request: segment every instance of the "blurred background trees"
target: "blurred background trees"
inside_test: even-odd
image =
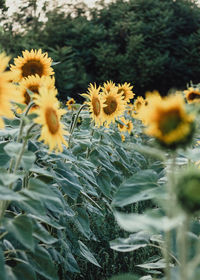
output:
[[[195,1],[190,0],[118,0],[114,3],[106,4],[102,1],[98,1],[98,6],[94,8],[89,8],[83,3],[70,4],[64,8],[60,7],[49,8],[46,1],[38,12],[38,0],[30,0],[25,2],[15,14],[3,21],[3,17],[6,12],[5,1],[0,1],[0,6],[4,11],[1,15],[2,28],[0,34],[0,49],[15,57],[21,54],[23,49],[40,48],[48,52],[55,62],[61,62],[54,66],[60,98],[65,101],[70,96],[80,101],[79,93],[86,92],[89,82],[100,84],[107,80],[111,80],[117,83],[129,82],[133,85],[136,95],[144,95],[145,91],[157,89],[164,95],[172,88],[180,89],[185,87],[191,81],[195,83],[199,82],[200,72],[200,8]]]

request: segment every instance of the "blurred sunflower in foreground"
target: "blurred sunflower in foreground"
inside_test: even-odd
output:
[[[152,96],[148,98],[149,103],[142,111],[144,122],[147,127],[145,131],[147,134],[154,137],[163,145],[170,148],[175,148],[179,145],[185,145],[189,143],[192,137],[194,130],[194,116],[190,115],[186,112],[184,100],[180,95],[173,95],[163,98],[156,98]]]
[[[62,144],[63,144],[68,147],[68,144],[64,138],[64,135],[68,135],[69,134],[65,129],[64,131],[63,125],[60,120],[61,118],[66,112],[64,109],[60,109],[59,106],[59,102],[56,97],[55,94],[54,90],[48,90],[47,88],[43,87],[39,90],[39,94],[35,96],[35,103],[38,107],[35,111],[35,113],[39,116],[34,119],[34,122],[39,124],[42,125],[41,134],[39,141],[42,141],[49,146],[50,151],[55,150],[56,152],[58,151],[62,152],[63,150]]]
[[[12,110],[12,106],[11,101],[21,103],[22,101],[22,97],[16,89],[15,85],[10,82],[15,78],[15,77],[17,73],[13,73],[9,71],[6,71],[10,58],[5,55],[5,53],[1,53],[0,56],[0,128],[4,128],[4,123],[2,117],[13,118],[14,116]]]
[[[22,57],[18,56],[18,57],[14,59],[14,65],[9,66],[12,72],[13,72],[17,71],[18,73],[13,81],[17,82],[24,78],[29,76],[32,75],[39,75],[40,77],[45,76],[49,76],[54,74],[53,68],[51,67],[52,61],[52,59],[48,57],[48,56],[47,52],[43,53],[41,49],[37,50],[32,49],[30,52],[26,50],[22,52],[23,56]]]

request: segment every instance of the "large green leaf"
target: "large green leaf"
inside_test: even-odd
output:
[[[45,279],[52,280],[58,280],[58,278],[57,271],[50,255],[46,249],[40,246],[37,246],[35,252],[30,254],[29,262],[32,264],[32,268],[39,274],[43,276]]]
[[[152,210],[144,214],[126,214],[118,212],[114,212],[115,217],[119,225],[125,230],[131,232],[137,232],[142,230],[147,231],[153,232],[168,231],[172,229],[178,227],[176,226],[184,220],[184,216],[183,214],[177,215],[177,216],[173,218],[169,218],[166,216],[160,215],[162,214],[157,211]]]
[[[74,200],[77,199],[78,196],[82,187],[80,184],[78,179],[76,173],[70,170],[68,170],[66,166],[62,165],[62,168],[57,168],[56,171],[52,171],[52,174],[57,183],[63,190],[66,194]]]
[[[42,242],[46,244],[50,244],[49,245],[53,244],[58,241],[57,239],[50,235],[50,233],[39,223],[35,221],[33,225],[33,236]]]
[[[98,186],[102,193],[106,196],[110,198],[110,193],[112,188],[111,179],[109,175],[105,170],[101,170],[97,177],[97,180]]]
[[[20,201],[25,200],[26,198],[18,193],[13,191],[7,187],[3,186],[0,185],[0,202],[1,200]]]
[[[7,172],[7,169],[3,168],[1,168],[0,171],[0,181],[6,186],[10,185],[10,184],[15,182],[17,179],[21,177],[20,175],[12,174]]]
[[[156,196],[157,192],[158,185],[157,184],[158,177],[156,173],[152,170],[143,170],[133,175],[127,180],[123,181],[115,195],[114,199],[113,200],[113,205],[116,206],[122,207],[126,205],[140,201],[151,199]]]
[[[23,154],[21,161],[21,163],[22,167],[26,170],[29,170],[33,165],[36,159],[36,158],[35,154],[31,151],[25,151]]]
[[[24,215],[20,215],[13,219],[5,219],[4,221],[4,225],[7,231],[13,235],[21,244],[32,251],[34,251],[34,241],[32,233],[33,233],[32,223],[31,218]]]
[[[150,234],[149,234],[146,232],[142,231],[134,234],[132,234],[127,238],[118,238],[110,242],[110,247],[115,250],[121,252],[129,252],[134,251],[140,248],[145,247],[149,244]]]
[[[91,234],[89,218],[87,212],[86,213],[85,209],[81,208],[77,208],[76,210],[78,214],[76,218],[75,219],[75,223],[78,228],[84,235],[86,237],[89,239],[90,239]]]
[[[15,157],[15,158],[19,155],[19,151],[20,151],[23,145],[22,143],[13,142],[9,142],[8,144],[4,146],[4,149],[8,156],[9,155],[11,157]]]
[[[85,244],[79,240],[78,241],[80,249],[80,251],[81,255],[85,258],[90,262],[99,267],[101,267],[94,256],[93,255],[89,250]]]
[[[24,280],[37,280],[35,271],[33,269],[31,265],[31,262],[30,264],[26,263],[20,263],[16,265],[13,270],[14,272],[17,277],[17,279]]]

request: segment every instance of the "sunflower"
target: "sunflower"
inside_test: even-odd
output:
[[[188,103],[199,103],[200,101],[200,90],[197,88],[189,87],[187,91],[186,89],[184,92],[186,99]]]
[[[109,126],[111,122],[114,122],[116,118],[120,117],[124,112],[126,108],[126,103],[122,96],[122,93],[116,93],[118,92],[118,88],[116,87],[109,91],[110,92],[104,91],[102,93],[102,99],[104,106],[102,112],[102,119],[104,123],[105,126]]]
[[[108,82],[104,82],[102,89],[103,91],[108,93],[114,89],[116,88],[116,87],[115,83],[111,81],[106,81]]]
[[[22,102],[22,98],[18,91],[17,90],[15,85],[10,82],[14,78],[15,74],[14,74],[9,71],[5,71],[9,62],[10,58],[5,55],[6,54],[2,53],[0,55],[0,117],[4,116],[5,117],[11,118],[14,116],[12,110],[12,106],[11,101],[20,103]],[[1,124],[1,128],[3,125],[3,120],[1,118]]]
[[[63,151],[62,144],[62,143],[67,146],[69,146],[64,138],[64,135],[68,135],[68,131],[64,130],[63,125],[60,121],[62,115],[66,113],[65,109],[60,109],[59,106],[59,102],[55,95],[55,94],[54,90],[48,90],[47,88],[43,87],[39,89],[39,94],[35,96],[35,102],[38,107],[35,111],[35,113],[39,116],[34,119],[34,122],[39,124],[42,125],[41,134],[39,141],[42,141],[49,146],[50,151],[54,150],[62,152]]]
[[[127,128],[126,126],[127,129],[126,129],[129,134],[131,134],[131,133],[133,129],[133,124],[131,120],[128,120],[126,124]]]
[[[149,99],[150,105],[146,106],[146,112],[144,109],[143,111],[145,122],[147,126],[146,133],[153,136],[157,139],[165,146],[173,148],[180,144],[187,144],[191,138],[194,129],[194,116],[188,115],[185,110],[184,103],[184,99],[180,96],[173,95],[162,99],[156,98]]]
[[[97,89],[96,84],[94,84],[94,87],[91,83],[88,89],[88,93],[85,93],[81,95],[85,97],[90,100],[84,103],[89,106],[89,111],[91,112],[91,116],[95,124],[95,125],[99,126],[102,125],[102,107],[103,109],[102,97],[100,94],[100,89],[101,89],[100,85]]]
[[[23,97],[23,103],[28,105],[31,99],[31,98],[28,92],[27,93],[27,89],[31,91],[35,94],[39,94],[39,90],[41,87],[45,87],[49,90],[53,90],[55,95],[57,95],[57,91],[55,87],[55,79],[54,77],[44,76],[40,77],[40,76],[36,74],[37,75],[32,75],[22,79],[20,83],[19,84],[19,90]],[[34,100],[34,97],[33,98]]]
[[[119,83],[118,88],[118,94],[122,93],[122,96],[125,101],[128,102],[133,98],[135,94],[132,91],[133,86],[129,85],[131,84],[126,82],[125,83],[121,85]]]
[[[47,53],[42,53],[42,49],[36,50],[31,49],[33,50],[30,51],[26,50],[22,52],[23,56],[23,57],[17,56],[19,57],[14,59],[14,65],[11,65],[11,71],[14,72],[17,70],[18,72],[17,78],[14,80],[17,82],[26,77],[37,74],[41,77],[44,76],[49,76],[54,74],[54,72],[51,66],[52,60],[53,59],[49,58]]]
[[[127,120],[123,117],[122,116],[119,120],[118,124],[118,128],[120,132],[122,132],[126,131],[127,127]]]
[[[68,108],[68,110],[72,110],[73,108],[73,104],[75,104],[76,103],[74,99],[72,98],[70,99],[66,102],[66,104]]]

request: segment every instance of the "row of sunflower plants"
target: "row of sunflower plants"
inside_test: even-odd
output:
[[[41,50],[25,50],[20,57],[14,58],[14,64],[9,66],[9,57],[4,53],[0,54],[0,205],[0,280],[47,279],[73,279],[75,274],[79,275],[83,279],[77,260],[88,261],[101,270],[102,265],[88,247],[89,241],[98,241],[91,228],[90,217],[96,215],[103,216],[102,205],[112,213],[111,203],[114,195],[123,181],[141,170],[146,170],[151,163],[153,169],[157,170],[157,164],[153,167],[154,161],[147,159],[137,150],[126,148],[123,142],[139,143],[147,138],[142,133],[140,126],[136,125],[137,137],[130,137],[133,130],[132,106],[127,104],[134,96],[131,85],[127,83],[116,85],[111,81],[105,82],[103,86],[89,85],[88,91],[82,95],[88,100],[82,105],[78,104],[72,99],[63,104],[58,100],[52,60]]]
[[[149,248],[151,247],[160,249],[160,254],[156,254],[143,263],[135,266],[147,274],[140,279],[166,279],[197,280],[200,276],[200,242],[199,238],[200,230],[199,216],[200,206],[200,180],[199,161],[200,157],[199,148],[199,106],[200,84],[196,85],[192,85],[186,90],[182,92],[177,91],[166,97],[161,97],[157,91],[146,93],[146,98],[138,97],[135,104],[134,118],[138,120],[143,128],[143,132],[149,137],[146,142],[142,141],[141,145],[137,145],[130,143],[125,144],[125,147],[137,150],[146,157],[159,158],[159,162],[157,167],[162,167],[159,172],[151,170],[140,171],[121,183],[114,196],[112,202],[113,213],[118,223],[125,231],[129,232],[128,238],[118,238],[110,242],[111,249],[121,252],[134,252],[142,248]],[[154,206],[140,213],[133,212],[130,206],[150,199],[154,202]],[[127,275],[127,279],[139,279],[139,275],[134,274]],[[126,275],[115,279],[125,279]]]

